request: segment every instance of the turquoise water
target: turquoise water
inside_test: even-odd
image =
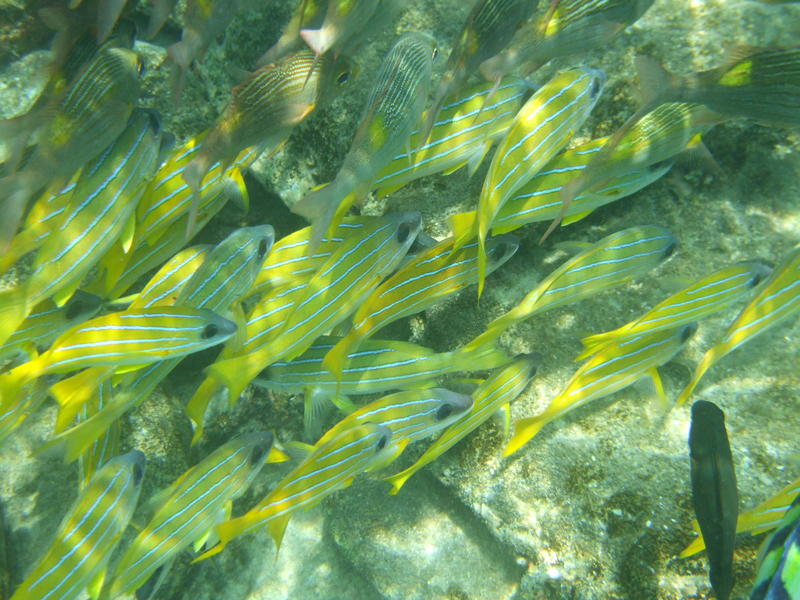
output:
[[[313,509],[293,515],[279,553],[266,530],[239,538],[215,558],[193,565],[191,550],[178,555],[156,598],[495,599],[676,599],[711,597],[704,555],[675,559],[692,537],[688,449],[689,408],[663,413],[647,383],[641,382],[556,420],[512,458],[501,457],[505,443],[501,421],[487,423],[411,480],[396,497],[379,478],[366,474]],[[444,352],[471,341],[576,250],[574,242],[594,242],[622,228],[653,223],[668,227],[679,240],[679,251],[658,270],[621,287],[535,317],[504,332],[499,344],[511,354],[536,351],[543,355],[535,379],[512,405],[511,421],[540,413],[573,375],[581,337],[620,326],[683,286],[733,262],[755,258],[776,265],[800,239],[800,140],[795,131],[734,120],[716,127],[703,138],[720,172],[695,153],[686,154],[666,176],[632,196],[602,208],[538,246],[545,224],[529,225],[516,232],[522,242],[516,255],[489,278],[479,303],[474,286],[382,331],[380,337],[411,341]],[[287,208],[315,185],[332,180],[347,152],[380,62],[401,33],[418,30],[434,35],[445,58],[469,10],[464,2],[412,0],[392,25],[356,53],[359,73],[335,100],[300,124],[277,153],[261,157],[245,175],[251,208],[230,204],[196,237],[199,243],[216,244],[238,226],[270,223],[278,240],[307,224]],[[612,133],[636,108],[633,55],[646,51],[677,73],[699,71],[721,64],[730,45],[794,45],[800,34],[800,7],[749,2],[657,0],[645,16],[603,48],[552,62],[530,77],[539,86],[564,67],[587,66],[603,69],[609,79],[599,102],[572,142],[577,143]],[[724,408],[737,472],[740,511],[754,506],[800,476],[796,441],[800,323],[795,317],[740,348],[711,369],[694,394]],[[304,438],[302,398],[250,387],[232,410],[215,402],[201,443],[191,447],[192,426],[183,409],[215,353],[210,350],[185,360],[142,405],[122,418],[120,453],[139,448],[148,456],[142,502],[239,432],[269,430],[283,443]],[[164,48],[180,37],[180,15],[153,42],[137,41],[135,47],[146,65],[139,105],[159,111],[163,128],[181,143],[209,127],[228,102],[239,70],[248,68],[275,41],[290,15],[294,2],[272,0],[238,13],[188,78],[180,106],[173,104]],[[0,444],[0,486],[9,582],[19,585],[50,544],[55,529],[77,493],[78,470],[56,454],[33,454],[51,436],[58,408],[48,400]],[[0,117],[19,115],[43,85],[49,35],[31,15],[40,4],[1,2],[2,37],[11,49],[0,58]],[[476,207],[488,161],[470,179],[465,171],[420,179],[384,199],[369,198],[360,212],[367,215],[420,210],[425,232],[439,240],[449,236],[448,215]],[[668,397],[676,398],[704,351],[718,339],[739,309],[731,308],[704,321],[685,349],[660,370]],[[741,536],[735,553],[736,597],[748,596],[760,537]],[[232,509],[241,515],[267,494],[289,468],[268,464]],[[9,287],[31,270],[29,258],[3,276]],[[397,463],[404,468],[423,452],[426,442],[416,442]],[[132,10],[135,21],[146,22],[146,5]],[[433,77],[440,77],[446,60],[439,59]],[[136,534],[131,527],[120,546]]]

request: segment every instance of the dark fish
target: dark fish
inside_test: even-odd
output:
[[[710,581],[718,600],[725,600],[729,598],[734,583],[733,570],[733,558],[738,510],[737,506],[738,500],[734,466],[725,427],[723,412],[711,402],[698,401],[693,404],[689,439],[693,506],[707,548]]]
[[[451,52],[434,101],[427,114],[422,133],[421,141],[426,141],[435,122],[442,105],[447,98],[459,92],[469,76],[487,59],[499,53],[511,40],[518,27],[528,18],[539,0],[478,0],[467,18],[459,38]]]

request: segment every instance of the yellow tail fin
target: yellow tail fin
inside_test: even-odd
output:
[[[206,411],[215,394],[223,388],[217,379],[208,376],[203,381],[185,407],[185,412],[192,422],[195,428],[192,440],[190,445],[195,445],[202,437],[204,430],[204,424]]]
[[[50,387],[49,393],[58,403],[60,408],[56,424],[56,433],[65,430],[72,422],[79,411],[93,396],[100,385],[114,374],[114,367],[93,367],[84,370],[73,376],[60,381]]]
[[[548,421],[540,416],[519,420],[515,425],[514,434],[508,443],[503,453],[506,457],[512,455],[537,434]]]

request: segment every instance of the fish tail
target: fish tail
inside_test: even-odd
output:
[[[216,362],[208,367],[208,374],[228,389],[228,396],[232,406],[242,394],[249,383],[267,366],[271,363],[273,357],[264,358],[255,353]]]
[[[280,549],[285,532],[285,531],[291,516],[291,511],[287,511],[282,514],[270,520],[268,527],[269,532],[275,543],[277,553]]]
[[[481,234],[480,231],[478,236],[479,242],[477,261],[478,265],[478,291],[477,295],[479,300],[483,292],[487,270],[487,258],[485,246],[486,233]]]
[[[677,556],[680,558],[685,558],[691,556],[700,552],[705,549],[705,542],[702,534],[698,532],[697,537]]]
[[[676,402],[676,406],[682,406],[687,402],[707,370],[715,363],[718,357],[717,346],[707,351],[698,364],[691,380],[681,393]]]
[[[575,361],[581,361],[595,353],[602,347],[615,340],[619,337],[615,330],[589,336],[582,339],[582,343],[584,347],[583,351],[576,357]]]
[[[459,213],[450,216],[449,219],[454,238],[453,247],[453,253],[470,240],[477,236],[477,214],[474,210],[469,212]]]
[[[27,383],[36,378],[37,373],[34,367],[28,366],[34,363],[28,362],[0,376],[0,414],[4,413],[8,410],[15,404],[22,400],[23,389]]]
[[[59,405],[59,411],[56,423],[55,432],[64,431],[73,421],[82,407],[89,402],[99,386],[114,374],[114,367],[97,367],[86,369],[75,375],[60,381],[50,387],[49,393]]]
[[[184,410],[194,426],[194,432],[191,445],[195,445],[203,435],[205,416],[207,409],[215,394],[222,389],[220,382],[211,377],[206,377],[187,404]]]
[[[323,54],[330,49],[333,44],[334,40],[330,30],[326,28],[322,28],[318,29],[304,29],[300,31],[299,35],[305,42],[318,56]]]
[[[541,415],[520,420],[516,423],[514,433],[504,450],[503,455],[507,457],[515,453],[539,432],[545,424],[549,422],[549,419],[544,418]]]
[[[327,232],[335,225],[334,221],[340,201],[344,196],[339,193],[339,186],[335,182],[316,188],[290,208],[295,213],[311,221],[312,233],[309,245],[309,256],[315,252]]]
[[[407,481],[417,470],[413,465],[412,466],[394,475],[384,478],[384,480],[391,484],[392,488],[389,492],[390,495],[396,495]]]

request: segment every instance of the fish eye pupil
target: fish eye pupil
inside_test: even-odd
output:
[[[261,240],[261,241],[258,248],[258,253],[260,257],[264,257],[266,254],[268,250],[268,245],[267,240]]]
[[[404,243],[408,238],[411,232],[411,226],[407,223],[402,223],[398,229],[397,235],[397,239],[399,243]]]
[[[349,79],[350,73],[345,71],[345,72],[340,73],[337,78],[337,83],[342,84],[346,83]]]
[[[215,324],[211,323],[204,327],[202,335],[203,339],[208,339],[216,336],[219,331],[219,327]]]
[[[595,96],[598,95],[601,89],[600,81],[598,78],[594,78],[592,82],[592,84],[590,92],[591,96]]]
[[[676,241],[672,241],[665,250],[664,257],[665,259],[668,258],[674,254],[677,249],[677,243]]]
[[[453,410],[452,405],[448,404],[444,404],[437,409],[436,418],[439,422],[445,419],[452,414]]]
[[[133,467],[133,473],[134,479],[137,483],[141,481],[143,477],[143,470],[141,465],[136,463]]]
[[[376,446],[376,447],[378,451],[383,450],[386,446],[388,441],[386,436],[384,434],[378,442]]]

